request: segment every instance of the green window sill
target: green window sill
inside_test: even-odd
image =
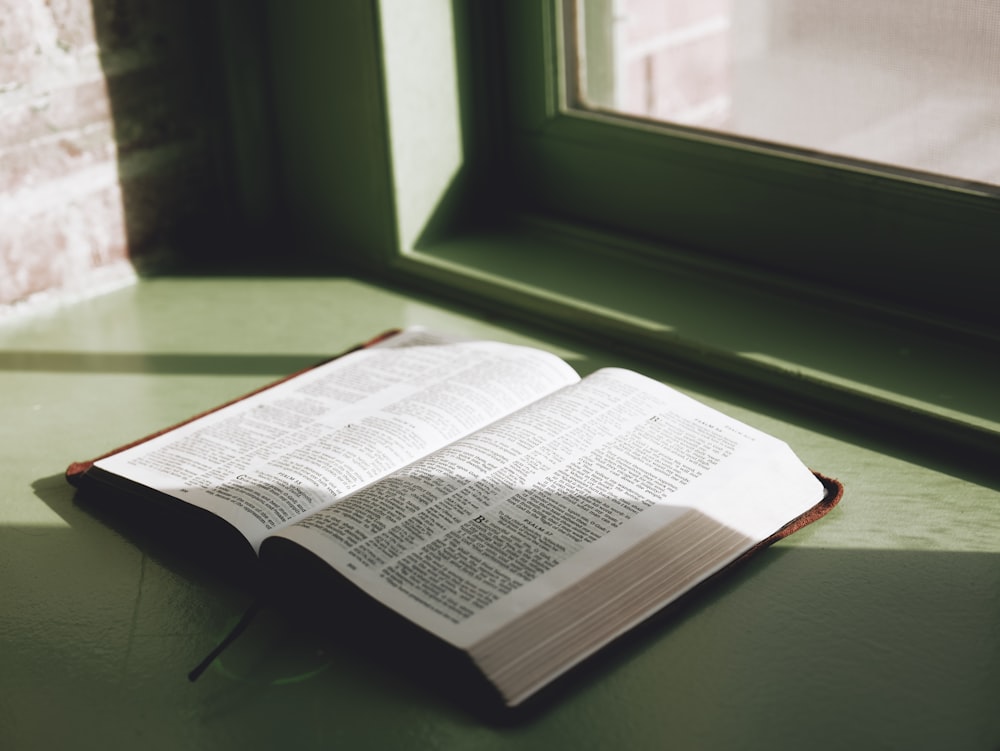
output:
[[[1000,360],[995,340],[934,321],[920,321],[813,286],[783,287],[772,278],[739,276],[683,256],[665,258],[661,250],[642,258],[641,249],[621,239],[534,222],[507,229],[473,232],[400,255],[388,270],[392,279],[593,342],[709,378],[863,424],[870,430],[938,446],[942,449],[988,456],[1000,450],[1000,401],[994,397]]]
[[[473,94],[493,89],[474,80],[491,46],[467,16],[480,6],[428,0],[419,3],[373,0],[369,3],[276,7],[266,26],[272,79],[287,84],[272,90],[278,162],[259,163],[270,142],[260,134],[237,148],[236,161],[282,196],[288,223],[328,268],[360,267],[380,277],[589,340],[603,348],[627,352],[862,424],[865,430],[986,457],[1000,454],[1000,401],[994,397],[1000,358],[996,330],[977,332],[854,299],[814,283],[789,283],[710,260],[554,222],[525,220],[517,186],[506,182],[503,139],[495,139],[498,122]],[[228,50],[235,85],[254,48]],[[244,179],[237,189],[252,215],[255,182]],[[254,110],[237,110],[232,123],[255,123]],[[264,180],[272,168],[280,179]]]

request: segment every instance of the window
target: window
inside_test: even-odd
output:
[[[383,277],[615,347],[822,409],[993,456],[1000,436],[1000,415],[995,405],[997,315],[992,286],[997,270],[998,211],[992,195],[885,176],[859,167],[839,168],[801,154],[785,155],[678,127],[627,125],[607,113],[569,109],[562,76],[564,7],[558,0],[357,0],[353,2],[269,4],[258,25],[231,24],[234,37],[223,47],[225,66],[236,84],[259,65],[260,40],[266,44],[270,109],[264,118],[253,97],[231,97],[233,133],[247,194],[255,175],[273,174],[294,240],[280,246],[313,250],[321,269],[365,268]],[[883,302],[907,304],[933,318],[929,327],[876,308]],[[941,312],[994,331],[955,338],[953,326],[939,326]],[[847,304],[843,290],[866,293],[878,303]]]
[[[778,148],[783,144],[827,155],[866,161],[891,173],[897,168],[921,173],[928,181],[979,183],[983,191],[1000,184],[1000,6],[975,0],[957,0],[946,5],[917,0],[815,0],[805,3],[783,0],[577,0],[567,72],[579,83],[568,104],[748,138]]]
[[[508,41],[506,52],[512,108],[510,152],[512,168],[510,178],[525,210],[618,232],[670,248],[681,248],[703,258],[785,275],[927,315],[955,318],[970,326],[996,328],[999,318],[993,280],[997,279],[1000,211],[994,192],[977,184],[942,184],[913,171],[887,172],[860,161],[835,163],[804,148],[780,153],[758,141],[727,139],[709,131],[645,122],[626,123],[605,111],[572,108],[564,71],[576,5],[571,2],[517,0],[503,4]],[[586,1],[582,5],[600,10],[614,4]]]

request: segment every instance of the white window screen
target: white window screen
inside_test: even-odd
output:
[[[1000,185],[1000,1],[991,0],[577,0],[581,99],[587,106],[830,154],[992,185]]]

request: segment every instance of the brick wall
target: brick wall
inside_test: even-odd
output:
[[[0,0],[0,309],[42,293],[72,295],[129,275],[134,261],[151,257],[175,229],[211,213],[217,182],[212,136],[215,131],[205,84],[209,79],[200,39],[210,25],[202,16],[211,3],[146,0]]]

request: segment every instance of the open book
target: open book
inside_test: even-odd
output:
[[[784,443],[635,372],[604,368],[582,379],[565,362],[545,351],[493,342],[453,341],[417,328],[389,334],[364,347],[96,461],[70,466],[67,477],[77,485],[139,489],[148,496],[176,499],[214,515],[234,527],[263,563],[307,552],[373,598],[470,657],[508,705],[515,706],[595,651],[740,557],[824,514],[839,499],[840,485],[810,472]]]

